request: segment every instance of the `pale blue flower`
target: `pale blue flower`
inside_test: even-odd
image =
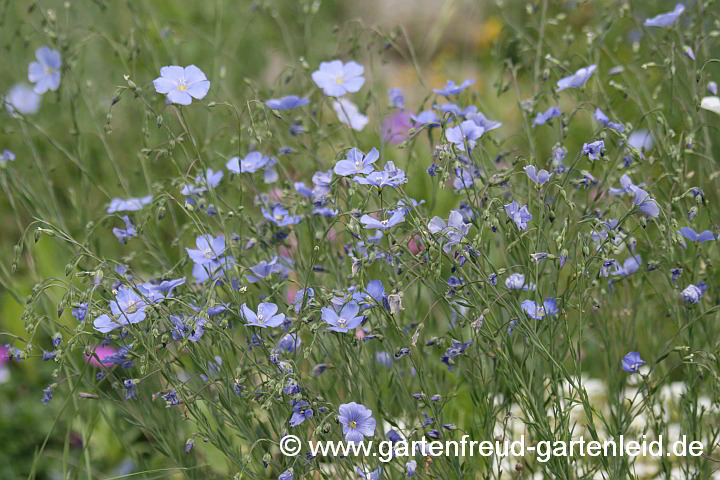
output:
[[[456,210],[452,210],[449,215],[447,225],[442,218],[436,216],[432,218],[428,225],[429,233],[442,235],[446,241],[443,241],[443,250],[449,254],[453,246],[459,244],[467,234],[471,225],[465,222],[461,213]]]
[[[184,68],[179,66],[170,66],[162,67],[160,71],[161,76],[153,81],[157,93],[165,94],[170,102],[182,105],[190,105],[193,98],[199,100],[204,98],[208,92],[211,85],[204,73],[194,64]]]
[[[695,285],[690,285],[681,292],[681,296],[686,303],[693,304],[698,303],[706,291],[707,289],[707,284],[702,281]]]
[[[696,233],[694,229],[687,227],[681,227],[677,232],[686,238],[696,243],[701,243],[714,240],[716,237],[710,230],[706,230],[700,233]]]
[[[552,173],[549,173],[547,170],[543,169],[536,171],[536,166],[530,165],[523,168],[528,177],[535,183],[539,185],[542,185],[550,180]]]
[[[379,153],[375,147],[366,155],[363,152],[356,148],[351,148],[348,152],[347,158],[337,162],[333,170],[335,174],[342,176],[349,176],[357,174],[370,174],[373,170],[373,165],[379,158]]]
[[[673,25],[684,11],[685,7],[682,3],[678,3],[675,8],[672,12],[663,13],[651,18],[646,19],[644,22],[644,26],[649,27],[665,27]]]
[[[288,110],[307,105],[309,104],[309,98],[299,97],[294,95],[290,95],[277,99],[270,99],[265,102],[267,106],[275,110]]]
[[[521,303],[521,307],[529,317],[538,320],[540,320],[547,316],[552,316],[558,313],[556,306],[556,300],[549,297],[544,300],[542,307],[538,305],[533,300],[526,300]]]
[[[434,111],[430,110],[426,110],[414,115],[410,116],[411,120],[417,124],[422,125],[428,125],[431,127],[435,127],[440,125],[437,116]]]
[[[270,158],[257,151],[249,152],[241,161],[239,157],[233,157],[227,162],[226,167],[228,170],[234,173],[254,173],[267,165],[270,160]]]
[[[532,219],[532,215],[530,214],[526,205],[520,208],[518,203],[516,201],[512,201],[511,203],[504,206],[505,211],[510,219],[513,220],[519,229],[520,230],[526,230],[528,225],[528,221]]]
[[[600,140],[594,142],[588,143],[584,143],[583,148],[583,153],[587,155],[592,160],[596,160],[603,156],[605,148],[604,140]]]
[[[392,88],[388,90],[388,97],[390,106],[395,108],[404,109],[405,105],[404,92],[402,88]]]
[[[107,315],[102,315],[93,321],[94,329],[103,333],[107,333],[113,330],[131,324],[135,324],[144,321],[146,317],[145,309],[147,305],[146,301],[131,289],[127,288],[120,288],[115,298],[115,301],[110,302],[110,309],[112,314],[112,318]]]
[[[9,114],[14,117],[19,113],[24,115],[35,114],[39,109],[42,97],[34,91],[32,87],[22,83],[17,83],[11,87],[4,99],[3,99]]]
[[[460,93],[470,86],[475,83],[475,79],[467,79],[461,84],[457,86],[453,80],[448,80],[442,89],[433,89],[433,92],[439,95],[446,96],[456,95]]]
[[[359,443],[363,441],[365,437],[373,437],[375,433],[376,421],[372,416],[372,410],[368,409],[364,406],[353,402],[339,405],[339,413],[338,420],[343,426],[343,432],[345,441]]]
[[[471,113],[467,115],[467,119],[473,121],[477,125],[483,128],[485,133],[501,127],[502,123],[494,121],[487,119],[483,113],[477,112],[479,113]]]
[[[356,303],[350,302],[345,305],[338,314],[333,308],[329,307],[322,308],[322,319],[331,326],[327,330],[343,333],[347,333],[350,329],[356,329],[362,322],[364,317],[357,315],[360,308]]]
[[[582,68],[576,71],[576,73],[570,76],[563,78],[557,82],[557,92],[559,92],[569,88],[576,88],[583,87],[594,73],[596,69],[596,65],[595,64]]]
[[[113,228],[113,233],[122,244],[125,244],[127,239],[134,237],[138,233],[128,216],[124,216],[123,220],[125,224],[125,229]]]
[[[257,314],[247,307],[244,303],[241,308],[243,317],[246,321],[246,326],[255,326],[263,328],[272,327],[277,327],[283,324],[285,319],[285,315],[281,313],[277,314],[278,306],[273,303],[260,303],[257,310]]]
[[[59,87],[61,77],[60,70],[62,63],[60,53],[46,46],[36,49],[36,57],[37,61],[31,62],[28,67],[28,80],[35,84],[34,91],[38,94],[42,94],[49,90],[56,91]]]
[[[638,150],[643,151],[647,151],[651,149],[653,145],[653,139],[652,134],[649,130],[645,129],[640,129],[642,130],[637,130],[630,134],[628,138],[628,144],[632,147]]]
[[[542,125],[546,124],[549,120],[553,118],[562,116],[562,112],[557,106],[553,106],[544,112],[538,113],[535,118],[532,125],[534,127],[538,125]]]
[[[127,211],[137,211],[141,209],[152,202],[152,194],[145,197],[124,199],[115,198],[111,200],[110,204],[107,210],[107,213],[113,213]]]
[[[364,224],[364,228],[367,229],[387,230],[404,221],[405,212],[402,210],[396,210],[390,218],[382,221],[375,219],[366,214],[361,217],[360,222]]]
[[[5,149],[0,156],[0,166],[2,166],[8,162],[10,161],[14,161],[16,158],[15,154],[12,151]]]
[[[659,206],[657,204],[650,196],[646,191],[639,187],[633,186],[632,190],[635,195],[634,201],[634,205],[638,207],[640,211],[645,213],[652,217],[658,217],[660,212]]]
[[[216,172],[209,168],[204,175],[202,174],[196,176],[196,185],[184,185],[181,194],[186,196],[193,195],[200,195],[206,192],[210,188],[216,188],[224,176],[224,172],[220,171]]]
[[[186,248],[189,257],[195,264],[202,265],[209,265],[226,251],[225,238],[221,236],[215,237],[211,235],[207,234],[196,237],[196,243],[197,249],[192,249]]]
[[[447,140],[455,145],[460,151],[465,151],[465,140],[467,142],[469,149],[473,149],[476,144],[475,140],[483,136],[485,129],[471,120],[464,121],[458,126],[446,129],[445,134]]]
[[[364,67],[353,61],[344,64],[340,59],[328,62],[321,62],[318,70],[312,73],[312,78],[318,87],[323,89],[324,94],[333,97],[340,97],[348,93],[353,93],[359,91],[363,85],[365,80],[362,76],[364,72]]]

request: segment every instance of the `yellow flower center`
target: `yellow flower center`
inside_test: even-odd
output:
[[[214,255],[213,251],[210,249],[204,251],[204,257],[207,258],[212,258]]]
[[[344,77],[341,75],[337,77],[336,78],[335,82],[338,84],[343,84],[344,82]]]
[[[355,421],[351,421],[350,423],[349,421],[349,426],[354,429],[357,428],[357,422]]]
[[[258,316],[257,314],[258,322],[260,323],[264,323],[264,315],[260,314]]]
[[[338,326],[341,327],[345,327],[347,324],[347,320],[343,318],[339,318],[338,322]]]
[[[177,88],[180,91],[186,91],[188,88],[188,86],[185,80],[183,79],[178,83]]]

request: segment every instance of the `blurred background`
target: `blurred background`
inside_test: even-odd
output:
[[[62,49],[64,61],[73,63],[73,74],[58,92],[45,94],[39,115],[49,138],[75,138],[73,155],[87,159],[90,171],[100,179],[108,172],[108,155],[127,171],[131,193],[140,197],[148,189],[134,159],[147,144],[145,130],[155,125],[125,93],[111,111],[117,87],[127,85],[124,75],[139,85],[148,85],[163,65],[197,63],[212,81],[215,102],[225,98],[237,106],[252,98],[268,98],[292,81],[295,69],[314,70],[319,62],[347,54],[366,67],[366,75],[374,87],[363,91],[385,103],[389,87],[405,88],[406,108],[412,112],[430,108],[426,99],[431,88],[441,87],[447,79],[475,78],[474,90],[480,110],[509,126],[520,119],[517,104],[507,105],[508,96],[498,100],[496,92],[503,83],[504,66],[497,59],[522,57],[525,51],[507,32],[509,27],[535,29],[536,2],[507,2],[502,15],[494,2],[471,0],[346,1],[306,0],[255,2],[241,0],[171,1],[130,0],[124,1],[83,0],[63,1],[8,0],[0,4],[0,95],[27,79],[27,66],[39,46],[53,44]],[[63,465],[85,461],[98,478],[112,478],[167,466],[167,459],[154,450],[139,429],[129,423],[111,422],[122,428],[109,428],[112,409],[103,409],[76,419],[60,412],[79,408],[72,397],[42,404],[40,391],[53,381],[54,362],[35,357],[14,361],[0,357],[0,480],[28,478],[38,446],[46,443],[44,458],[36,464],[35,479],[66,479]],[[33,241],[25,230],[31,222],[30,204],[72,231],[80,231],[101,212],[108,200],[77,175],[75,169],[42,139],[43,133],[27,133],[3,111],[0,115],[0,150],[11,148],[26,175],[42,183],[46,197],[0,195],[0,333],[0,345],[16,345],[26,340],[22,316],[26,298],[39,278],[65,277],[66,255],[55,242],[43,241],[33,247],[33,256],[18,257],[18,243]],[[552,29],[553,41],[565,45],[564,59],[581,47],[587,21],[613,1],[576,2],[567,0],[549,3],[571,7]],[[630,58],[638,34],[627,32],[615,39],[618,58]],[[588,112],[586,126],[573,129],[571,143],[580,144],[593,132]],[[420,180],[408,186],[411,197],[427,198],[429,185]],[[388,143],[384,131],[374,131],[367,142]],[[161,173],[167,166],[157,158],[147,168]],[[306,78],[293,84],[293,93],[309,89]],[[441,200],[433,213],[443,215],[452,205]],[[160,472],[130,478],[166,478],[171,474]],[[410,167],[409,176],[426,169],[429,162]],[[114,240],[107,245],[107,255],[120,248]],[[525,79],[526,94],[532,96],[531,81]],[[88,441],[92,457],[81,447]],[[50,343],[50,337],[33,341]]]

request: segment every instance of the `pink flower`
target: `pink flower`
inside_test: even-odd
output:
[[[359,340],[363,340],[365,336],[365,332],[364,328],[359,326],[359,327],[356,328],[355,334],[357,339]]]
[[[113,347],[109,346],[97,346],[95,349],[95,355],[91,356],[85,355],[85,359],[94,367],[101,368],[105,366],[105,365],[99,362],[98,358],[102,361],[106,357],[115,354],[118,350]]]
[[[8,347],[4,346],[0,346],[0,365],[2,365],[9,362],[9,351]]]
[[[417,235],[411,239],[408,243],[407,245],[409,249],[412,253],[413,255],[417,255],[418,254],[424,250],[424,246],[421,241],[421,236]]]
[[[389,115],[385,120],[383,124],[383,135],[385,141],[391,144],[398,144],[408,139],[409,130],[412,126],[410,120],[410,115],[404,111],[396,111]]]

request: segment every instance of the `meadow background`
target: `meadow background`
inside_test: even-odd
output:
[[[119,224],[104,213],[110,197],[140,196],[176,187],[196,174],[187,169],[185,179],[177,177],[168,153],[163,122],[178,126],[176,117],[152,115],[132,88],[150,90],[162,66],[197,64],[213,82],[208,99],[184,113],[208,159],[254,143],[275,148],[292,141],[287,122],[255,124],[236,116],[270,98],[314,90],[310,75],[322,61],[341,58],[365,65],[366,87],[353,99],[370,118],[370,125],[354,137],[365,151],[377,146],[384,161],[392,160],[407,171],[406,194],[425,203],[427,217],[446,217],[459,201],[450,187],[440,190],[426,172],[434,154],[423,131],[412,147],[391,142],[384,131],[393,113],[388,107],[387,89],[403,87],[408,113],[430,108],[431,88],[441,88],[447,79],[473,78],[471,104],[508,128],[507,143],[490,148],[514,166],[523,157],[529,120],[551,103],[523,112],[523,102],[557,80],[553,67],[568,60],[567,70],[597,62],[603,71],[601,87],[582,103],[565,95],[558,105],[577,116],[569,129],[556,123],[532,134],[532,149],[545,163],[560,134],[567,148],[575,153],[598,132],[592,116],[596,103],[611,103],[616,118],[651,128],[656,134],[651,160],[639,170],[655,178],[677,176],[677,186],[657,185],[654,194],[667,188],[664,206],[696,186],[704,190],[696,225],[717,233],[720,168],[720,116],[697,110],[709,80],[720,81],[720,3],[687,1],[688,12],[705,11],[706,23],[671,27],[668,33],[643,29],[641,20],[674,9],[674,2],[561,1],[499,2],[444,0],[342,2],[324,0],[272,1],[0,1],[0,95],[27,78],[27,67],[40,45],[58,48],[65,64],[61,90],[44,94],[40,111],[20,123],[4,109],[0,116],[0,150],[11,149],[18,158],[0,176],[0,342],[23,350],[29,340],[37,347],[22,361],[3,362],[0,378],[0,479],[232,478],[236,471],[221,450],[198,440],[190,456],[182,449],[195,430],[184,414],[157,404],[144,419],[165,438],[150,435],[133,410],[144,407],[85,400],[60,389],[51,403],[42,404],[42,390],[71,368],[42,360],[42,350],[52,350],[53,328],[39,328],[28,338],[27,297],[49,278],[72,278],[78,270],[72,248],[47,236],[35,241],[38,218],[84,240],[104,257],[127,263],[146,262],[146,254],[119,244],[110,231]],[[641,432],[655,421],[672,430],[718,439],[718,304],[717,241],[689,256],[687,271],[711,285],[704,300],[703,321],[690,333],[669,319],[683,309],[673,285],[644,273],[610,291],[602,285],[586,290],[596,306],[576,355],[595,405],[608,405],[618,430]],[[472,389],[479,376],[446,378],[446,365],[423,363],[429,384],[459,399],[444,406],[444,423],[456,423],[476,433],[493,432],[493,425],[469,426],[474,415],[504,418],[509,430],[520,415],[513,390],[501,381],[484,378],[481,391]],[[670,357],[653,380],[658,403],[673,406],[672,419],[660,421],[629,409],[621,415],[627,376],[619,367],[628,351],[638,351],[649,364]],[[604,466],[621,478],[711,478],[718,465],[706,459],[691,459],[681,469],[664,462],[652,467]],[[391,384],[407,372],[389,369],[365,380],[389,412],[406,412],[408,401]],[[437,298],[420,291],[405,303],[418,324],[432,310],[427,324],[449,322],[450,309],[431,310]],[[307,183],[315,170],[332,168],[335,160],[319,144],[314,151],[325,163],[293,155],[287,167]],[[70,303],[57,311],[63,292],[49,290],[40,301],[52,322],[75,329]],[[178,236],[161,228],[153,233],[156,248],[180,251],[194,240],[186,225]],[[677,170],[666,167],[685,141],[701,144],[702,154]],[[661,270],[672,266],[660,258],[662,251],[678,248],[648,237],[642,254],[648,259],[657,254]],[[681,200],[667,230],[688,224],[679,212],[687,212],[698,200],[690,194]],[[478,411],[494,406],[474,398],[489,390],[504,394],[492,416]],[[272,470],[256,469],[245,478],[277,478],[281,461],[274,452]],[[633,65],[620,77],[607,77],[606,71],[615,64]],[[683,34],[701,61],[691,61],[682,54]],[[533,476],[513,463],[503,478]],[[376,351],[369,351],[357,364],[375,365]],[[450,268],[445,264],[437,284],[446,289]],[[430,326],[424,340],[443,333],[443,327]],[[505,257],[495,249],[489,261],[503,264]],[[565,411],[559,415],[568,426],[578,420]],[[541,372],[560,385],[550,365]],[[462,476],[462,467],[450,465],[449,475]],[[671,136],[673,132],[692,132],[693,138]],[[406,136],[409,124],[406,118],[398,128]],[[318,388],[335,389],[330,378]],[[557,283],[570,282],[566,269]],[[259,418],[269,414],[257,404]],[[683,367],[702,363],[698,371]]]

